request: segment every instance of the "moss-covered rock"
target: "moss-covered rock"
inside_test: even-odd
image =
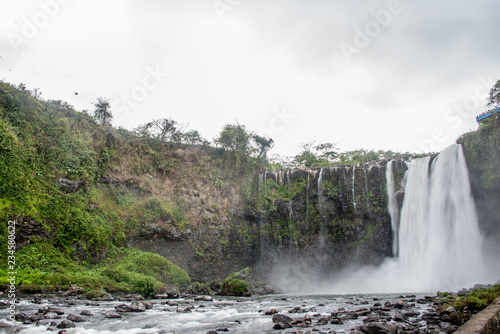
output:
[[[250,272],[250,268],[246,268],[241,271],[233,273],[226,278],[222,283],[219,295],[236,296],[251,296],[251,292],[247,284],[246,280],[248,276],[247,276]]]

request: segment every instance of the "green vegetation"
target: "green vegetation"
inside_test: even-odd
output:
[[[23,85],[16,86],[0,81],[0,222],[0,241],[7,245],[7,221],[16,219],[17,223],[32,221],[44,232],[23,242],[29,245],[17,251],[21,289],[32,291],[61,289],[73,284],[86,284],[90,294],[98,294],[104,291],[134,291],[148,295],[167,282],[182,286],[189,283],[189,277],[184,271],[157,255],[124,249],[129,235],[146,231],[153,224],[155,228],[184,230],[196,228],[196,224],[213,224],[220,227],[224,208],[214,204],[209,208],[214,214],[206,217],[200,222],[191,209],[193,204],[185,199],[183,194],[193,176],[204,179],[212,185],[213,192],[222,191],[225,184],[238,185],[249,181],[257,169],[262,169],[266,154],[273,147],[273,141],[255,134],[238,124],[225,126],[216,143],[220,148],[214,148],[195,131],[168,118],[153,120],[132,131],[110,126],[113,116],[108,99],[99,97],[93,104],[95,108],[93,112],[79,112],[66,102],[40,99],[40,90],[29,90]],[[229,251],[233,242],[254,243],[256,238],[246,235],[240,238],[228,237],[228,232],[221,228],[219,247]],[[201,261],[209,261],[217,251],[204,240],[193,239],[193,251],[203,255]],[[6,281],[7,247],[0,249],[0,282]],[[75,187],[59,186],[59,179]],[[147,266],[155,267],[158,271],[148,271]],[[39,258],[35,256],[39,251],[45,254]],[[46,267],[45,262],[55,263]]]
[[[90,266],[79,265],[53,245],[46,242],[37,242],[25,247],[16,253],[16,260],[17,268],[16,281],[20,286],[20,292],[53,292],[66,289],[75,284],[84,288],[84,293],[89,297],[99,297],[106,291],[117,291],[139,293],[145,296],[154,295],[158,289],[167,284],[174,284],[180,287],[189,285],[190,279],[188,274],[183,270],[157,254],[148,253],[133,249],[118,249],[116,254],[98,265]],[[8,280],[7,270],[2,268],[0,272],[0,285],[6,285]]]
[[[449,293],[440,293],[438,296],[442,298],[440,302],[442,304],[441,308],[452,306],[462,315],[466,313],[473,314],[478,312],[485,308],[490,304],[497,298],[500,297],[500,285],[497,284],[490,287],[479,288],[467,293],[463,296],[454,295]]]
[[[221,295],[238,296],[250,296],[251,294],[249,289],[245,280],[245,276],[250,272],[250,268],[246,268],[239,272],[233,273],[226,278],[222,283],[221,288]]]
[[[500,122],[498,119],[491,122],[486,122],[476,131],[467,133],[461,136],[457,142],[463,146],[469,170],[477,171],[480,175],[481,187],[488,188],[492,187],[500,181],[500,171],[498,167],[500,163]]]
[[[299,154],[293,157],[279,156],[273,156],[270,160],[269,169],[280,169],[303,168],[322,167],[326,166],[346,164],[353,165],[361,164],[373,161],[399,159],[411,159],[418,158],[430,155],[432,153],[419,154],[407,152],[403,153],[391,151],[357,149],[359,150],[346,151],[340,152],[336,145],[332,143],[323,143],[315,146],[314,142],[302,143],[299,148]]]

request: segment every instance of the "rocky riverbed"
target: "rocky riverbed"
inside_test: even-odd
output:
[[[165,295],[160,298],[144,300],[140,295],[116,296],[106,295],[99,299],[87,300],[81,295],[69,296],[69,294],[24,296],[16,300],[15,308],[0,299],[0,333],[38,333],[66,328],[70,334],[90,333],[95,334],[120,333],[127,334],[208,333],[212,334],[228,332],[237,333],[361,333],[369,334],[382,333],[453,333],[465,320],[452,308],[443,306],[444,297],[420,295],[272,295],[242,298],[201,295]]]

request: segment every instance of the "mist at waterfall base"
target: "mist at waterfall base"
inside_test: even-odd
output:
[[[429,157],[414,160],[408,163],[408,169],[404,178],[405,192],[404,199],[400,214],[394,196],[392,162],[386,167],[392,169],[387,172],[389,210],[391,215],[394,238],[393,249],[394,257],[388,258],[378,266],[358,267],[354,264],[350,267],[326,279],[317,280],[309,276],[309,284],[300,286],[299,292],[339,294],[374,293],[434,293],[438,291],[457,291],[463,288],[469,288],[479,283],[495,283],[500,276],[497,266],[487,265],[483,257],[482,242],[470,187],[467,167],[461,145],[452,145],[444,150],[433,160]],[[304,276],[305,272],[296,274]],[[289,276],[289,282],[294,281]]]

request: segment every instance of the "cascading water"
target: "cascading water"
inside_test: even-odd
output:
[[[393,164],[393,160],[388,162],[386,169],[387,190],[388,196],[388,209],[391,219],[391,225],[393,233],[393,242],[392,247],[393,255],[397,257],[398,251],[398,245],[399,223],[399,210],[396,199],[395,192],[395,186],[393,176],[393,170],[392,166]]]
[[[306,226],[310,225],[309,224],[309,198],[310,180],[310,174],[308,173],[307,177],[306,194]]]
[[[453,145],[442,151],[431,164],[429,173],[429,158],[415,160],[410,165],[401,215],[401,221],[399,231],[399,258],[402,270],[411,272],[420,283],[430,287],[435,286],[439,288],[458,288],[462,286],[469,286],[480,282],[484,269],[482,263],[481,239],[473,200],[470,188],[467,168],[461,146]]]
[[[323,168],[321,168],[318,174],[317,188],[318,208],[319,208],[320,220],[321,226],[323,226],[323,217],[322,219],[323,211],[323,197],[322,180]]]
[[[400,220],[398,232],[398,257],[388,259],[379,266],[347,271],[336,277],[336,284],[330,285],[328,290],[334,293],[389,292],[419,292],[456,291],[464,287],[470,287],[477,283],[488,283],[487,272],[482,258],[481,239],[469,182],[467,167],[461,146],[452,145],[441,152],[432,163],[429,157],[411,161],[407,173],[404,200]],[[387,180],[390,199],[389,206],[393,195],[392,162],[387,168]]]
[[[355,191],[355,166],[353,166],[353,170],[352,183],[352,191],[353,203],[354,211],[356,214],[356,208]]]
[[[369,213],[370,209],[369,198],[368,184],[367,177],[367,173],[366,166],[364,166],[363,169],[364,173],[365,187],[365,193],[366,209]]]

